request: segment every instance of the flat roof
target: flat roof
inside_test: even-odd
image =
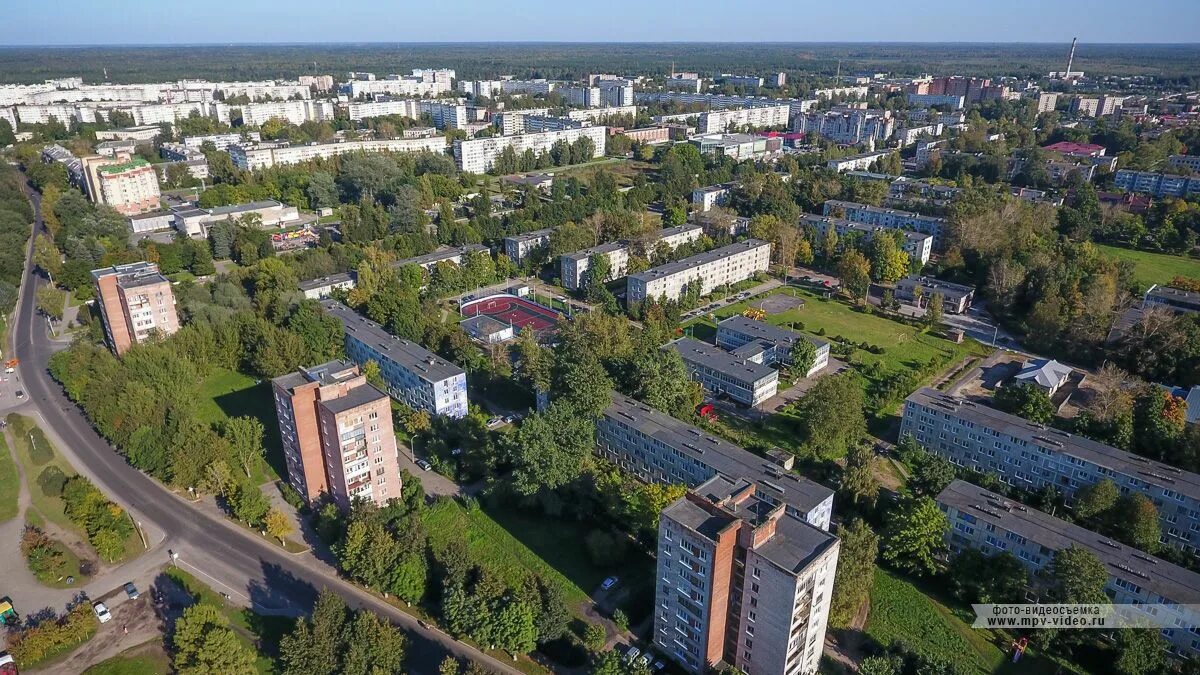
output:
[[[693,224],[685,224],[662,229],[658,234],[659,240],[694,230],[699,231],[703,229],[701,226]]]
[[[593,255],[606,254],[621,250],[627,249],[629,245],[627,241],[621,240],[603,244],[571,253],[562,255],[561,258],[566,258],[576,260],[580,260],[591,257]]]
[[[880,231],[899,232],[903,234],[907,240],[915,242],[933,238],[932,236],[924,233],[908,230],[900,230],[870,225],[832,216],[826,216],[815,214],[801,214],[801,224],[812,224],[821,223],[834,226],[835,230],[839,227],[843,227],[866,233],[873,234]]]
[[[299,290],[310,290],[345,283],[351,281],[354,277],[348,272],[336,274],[299,282]]]
[[[777,344],[791,344],[798,338],[804,338],[818,347],[828,345],[828,342],[805,334],[761,321],[754,320],[741,315],[733,315],[717,323],[718,333],[722,328],[735,331]]]
[[[897,286],[903,285],[908,286],[915,286],[919,285],[923,288],[928,289],[932,289],[941,292],[945,295],[956,297],[962,297],[972,293],[976,290],[973,287],[924,276],[918,277],[909,276],[902,279],[897,282]]]
[[[671,342],[664,346],[673,348],[685,362],[694,363],[727,376],[735,381],[754,383],[778,374],[776,370],[768,366],[736,356],[718,347],[684,336]]]
[[[279,207],[283,206],[281,202],[274,200],[263,200],[253,202],[215,207],[204,210],[211,215],[222,215],[234,213],[239,213],[275,207]]]
[[[1037,424],[988,406],[969,401],[926,387],[911,394],[906,401],[938,410],[952,412],[958,417],[1022,440],[1028,444],[1085,461],[1137,479],[1142,482],[1175,491],[1200,501],[1200,475],[1142,457],[1087,438]]]
[[[541,229],[515,235],[509,236],[504,238],[505,241],[510,241],[520,242],[533,240],[542,238],[553,232],[554,228],[544,228]]]
[[[111,174],[120,173],[129,170],[145,167],[149,167],[150,163],[146,160],[140,157],[134,157],[127,161],[120,163],[101,166],[97,168],[98,172],[104,174]]]
[[[636,279],[645,282],[679,273],[692,268],[720,260],[733,255],[764,246],[769,246],[769,243],[758,239],[749,239],[666,264],[629,276],[630,279]]]
[[[431,382],[439,382],[445,379],[466,374],[462,368],[441,358],[418,344],[400,338],[387,332],[378,324],[358,314],[348,307],[334,300],[325,300],[320,303],[325,311],[342,321],[346,331],[346,337],[355,339],[374,348],[387,358],[425,380]]]
[[[430,253],[399,260],[393,263],[392,266],[397,268],[411,264],[422,266],[433,264],[455,257],[460,257],[468,252],[491,251],[487,247],[480,244],[469,244],[462,247],[446,248],[435,251]]]
[[[911,212],[901,210],[884,208],[860,203],[840,200],[827,200],[824,204],[841,207],[845,209],[865,210],[870,212],[892,214],[903,216],[907,218],[937,222],[946,222],[945,218],[931,216],[927,216]]]
[[[359,386],[351,388],[345,395],[332,399],[322,400],[318,403],[326,409],[335,414],[356,408],[370,403],[390,398],[386,394],[367,382]]]
[[[1031,541],[1056,551],[1075,546],[1091,551],[1105,566],[1109,574],[1132,582],[1175,603],[1188,604],[1200,602],[1200,575],[1074,524],[1008,499],[962,480],[955,480],[939,494],[936,501],[1017,534]]]
[[[1154,285],[1146,293],[1147,298],[1169,301],[1173,304],[1178,303],[1200,307],[1200,293],[1168,286]]]
[[[756,455],[728,441],[723,440],[656,410],[646,404],[614,391],[611,404],[605,409],[604,416],[627,425],[681,453],[704,464],[717,473],[732,479],[743,478],[754,481],[762,492],[779,502],[789,504],[801,512],[808,513],[831,497],[833,491],[798,474],[785,470],[770,460]]]

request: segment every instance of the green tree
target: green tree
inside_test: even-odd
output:
[[[1159,515],[1156,506],[1146,495],[1139,493],[1131,493],[1120,498],[1112,510],[1113,518],[1113,530],[1118,538],[1144,551],[1154,553],[1159,547],[1160,536]]]
[[[904,672],[903,668],[904,666],[903,661],[897,656],[877,655],[864,658],[858,665],[858,669],[859,675],[899,675]]]
[[[324,171],[313,171],[309,176],[309,181],[306,190],[310,208],[317,209],[337,206],[339,202],[338,190],[333,178],[330,174]]]
[[[35,296],[38,310],[48,317],[56,321],[62,320],[64,312],[64,308],[66,300],[66,294],[62,291],[50,285],[45,285],[37,289]]]
[[[280,644],[280,659],[282,663],[282,675],[303,675],[324,674],[333,675],[337,670],[343,648],[349,634],[349,612],[343,600],[331,591],[323,589],[319,594],[310,617],[299,620],[294,630],[282,638]]]
[[[859,609],[868,597],[873,586],[880,539],[863,520],[855,519],[838,528],[837,533],[841,541],[839,556],[829,614],[830,626],[845,627],[849,626]]]
[[[795,405],[796,424],[805,449],[814,456],[829,459],[844,456],[851,446],[857,444],[866,433],[865,400],[863,388],[858,375],[850,372],[820,378],[808,394]]]
[[[1055,412],[1055,407],[1047,393],[1039,387],[1031,383],[1011,383],[1000,388],[994,396],[994,404],[1000,409],[1033,422],[1044,424],[1048,423],[1053,419]]]
[[[537,633],[535,626],[533,609],[526,603],[519,601],[510,601],[496,614],[492,635],[495,645],[511,654],[514,662],[518,655],[528,653],[536,647]]]
[[[404,661],[407,649],[407,639],[403,632],[373,612],[369,611],[357,611],[350,625],[350,636],[347,642],[341,668],[338,672],[347,675],[378,675],[403,672]]]
[[[174,651],[173,664],[176,671],[182,675],[204,675],[218,672],[233,675],[253,675],[258,672],[255,666],[256,655],[252,649],[240,641],[216,607],[208,604],[197,604],[185,609],[182,616],[176,621],[172,641]]]
[[[949,461],[939,455],[921,449],[916,453],[912,453],[905,459],[909,464],[911,472],[906,484],[907,489],[915,496],[922,496],[935,497],[955,479],[955,468]]]
[[[931,327],[936,327],[942,323],[944,316],[944,298],[943,294],[939,292],[935,292],[931,296],[926,307],[926,323]]]
[[[851,446],[847,453],[839,487],[843,495],[847,498],[857,507],[865,507],[869,508],[874,505],[879,489],[879,484],[873,474],[872,468],[874,457],[874,451],[871,446],[863,443],[858,443]]]
[[[428,581],[428,568],[424,549],[420,551],[410,554],[402,558],[393,572],[389,587],[390,591],[410,606],[414,603],[419,603],[425,594]]]
[[[283,512],[274,508],[270,508],[264,518],[264,527],[268,535],[279,540],[282,545],[286,543],[286,537],[295,530],[290,521]]]
[[[888,523],[884,537],[886,544],[883,550],[883,558],[903,571],[920,576],[934,575],[938,568],[938,558],[946,547],[944,537],[949,525],[946,517],[930,497],[914,497],[905,500]]]
[[[1116,671],[1122,675],[1148,675],[1167,672],[1166,646],[1167,646],[1158,628],[1129,628],[1115,631],[1118,655],[1115,665]]]
[[[271,508],[269,501],[257,486],[240,481],[230,492],[229,498],[230,506],[234,516],[239,520],[251,526],[259,526]]]
[[[591,651],[595,653],[601,652],[607,643],[607,634],[603,626],[598,624],[589,623],[584,631],[583,640],[584,645]]]
[[[1107,604],[1109,600],[1103,589],[1108,579],[1108,573],[1104,564],[1091,551],[1073,545],[1056,551],[1050,563],[1043,571],[1043,575],[1046,579],[1050,598],[1060,603],[1069,604]]]
[[[802,337],[798,337],[793,342],[789,351],[789,357],[793,370],[797,375],[806,376],[814,364],[817,356],[817,349],[814,343],[807,339]]]
[[[1029,581],[1028,574],[1022,562],[1007,551],[996,555],[990,556],[977,549],[968,548],[953,558],[948,570],[948,577],[952,592],[965,603],[997,603],[1020,602]]]
[[[847,247],[838,259],[836,273],[848,293],[857,300],[865,299],[869,290],[871,279],[871,266],[865,257],[856,249]]]
[[[1083,520],[1090,520],[1108,511],[1116,504],[1120,494],[1115,484],[1110,479],[1103,479],[1095,483],[1080,488],[1076,493],[1074,503],[1074,509],[1079,518]]]
[[[261,422],[256,418],[243,416],[229,418],[223,422],[221,432],[223,437],[228,440],[232,453],[233,458],[244,472],[247,478],[251,477],[252,470],[265,454],[265,449],[263,445],[264,428]]]
[[[544,413],[536,413],[528,417],[511,437],[510,450],[513,459],[512,486],[518,493],[530,496],[545,490],[554,490],[575,480],[582,472],[592,453],[593,447],[594,425],[591,419],[579,415],[572,405],[556,400]]]
[[[370,588],[385,590],[398,562],[398,552],[395,539],[380,522],[359,519],[350,523],[341,546],[336,549],[339,562],[343,570],[352,577],[360,581]]]
[[[877,282],[885,284],[891,284],[908,274],[909,264],[909,255],[902,249],[900,244],[894,236],[887,232],[878,232],[871,239],[869,246],[869,252],[872,278]]]

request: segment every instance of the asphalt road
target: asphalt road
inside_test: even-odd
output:
[[[307,554],[295,556],[225,520],[196,508],[128,464],[96,431],[51,378],[46,365],[55,348],[46,335],[44,322],[35,309],[35,289],[46,281],[33,273],[32,244],[27,259],[17,315],[11,334],[16,357],[20,359],[21,380],[30,405],[35,406],[82,463],[78,469],[90,477],[115,500],[126,506],[135,517],[168,535],[157,554],[165,557],[168,548],[178,552],[186,567],[209,584],[262,610],[294,615],[307,613],[319,589],[329,588],[343,597],[351,607],[371,609],[406,630],[410,638],[408,672],[434,673],[446,653],[483,663],[495,671],[517,674],[517,670],[435,630],[423,628],[412,617],[339,578],[331,566]],[[37,220],[36,232],[42,231],[39,194],[30,194]]]

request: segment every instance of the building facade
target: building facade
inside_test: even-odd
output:
[[[699,282],[701,296],[707,295],[718,286],[739,283],[769,269],[771,245],[766,241],[750,239],[647,270],[628,277],[627,298],[628,302],[640,302],[650,298],[680,299],[689,283]]]
[[[1200,575],[1076,525],[1010,500],[965,481],[955,480],[937,496],[936,501],[951,525],[946,536],[951,550],[978,549],[989,555],[1011,552],[1032,575],[1046,569],[1056,552],[1072,546],[1091,552],[1103,564],[1108,575],[1104,590],[1114,604],[1144,606],[1142,610],[1168,625],[1159,632],[1177,656],[1194,659],[1200,652],[1200,613],[1195,609],[1200,598]]]
[[[333,361],[276,378],[271,382],[290,484],[308,501],[316,500],[323,493],[328,493],[341,508],[348,509],[355,499],[366,499],[380,506],[401,496],[401,479],[389,397],[368,383],[357,365],[342,361]]]
[[[165,337],[177,331],[179,326],[171,284],[160,272],[156,264],[143,262],[98,269],[91,272],[110,350],[120,356],[134,345],[156,337]]]
[[[754,355],[758,360],[722,349],[688,337],[683,337],[668,343],[663,349],[672,349],[678,353],[686,366],[692,380],[701,384],[705,391],[715,396],[725,397],[749,407],[757,406],[776,395],[778,384],[778,371],[764,364],[761,351]]]
[[[853,222],[889,229],[911,230],[929,235],[933,238],[932,242],[933,248],[941,248],[943,235],[947,222],[945,218],[923,215],[905,211],[877,207],[864,204],[837,200],[829,200],[824,203],[823,211],[825,216],[840,217]]]
[[[1118,169],[1114,176],[1114,185],[1118,188],[1131,192],[1144,193],[1156,197],[1183,197],[1200,193],[1200,176],[1195,176],[1123,169]]]
[[[152,165],[144,159],[138,157],[115,163],[104,163],[95,167],[96,189],[93,199],[98,203],[107,204],[123,215],[129,216],[159,209],[160,200],[158,175]]]
[[[228,151],[235,165],[244,170],[255,170],[280,165],[287,165],[352,153],[395,152],[399,153],[420,152],[445,153],[446,141],[444,135],[425,138],[409,138],[378,140],[350,141],[296,145],[277,143],[242,144],[230,146]]]
[[[806,340],[813,344],[816,350],[813,362],[804,375],[810,377],[828,366],[830,347],[829,342],[794,331],[735,314],[717,323],[716,345],[736,355],[743,355],[760,363],[776,366],[792,364],[792,349],[797,340]]]
[[[897,281],[895,289],[895,299],[902,301],[916,303],[920,297],[926,303],[934,294],[940,294],[943,299],[943,310],[948,313],[962,314],[971,306],[975,291],[973,287],[924,276],[910,276]]]
[[[520,265],[528,255],[535,251],[549,246],[551,234],[554,232],[553,228],[545,228],[507,237],[503,239],[505,253],[514,264]]]
[[[1010,414],[925,387],[909,396],[904,405],[901,436],[910,435],[925,448],[946,458],[954,465],[996,475],[1002,482],[1030,490],[1050,486],[1061,492],[1070,501],[1080,488],[1108,479],[1123,493],[1143,493],[1158,507],[1163,544],[1173,546],[1194,554],[1200,544],[1200,476],[1078,436],[1030,422]]]
[[[900,229],[869,225],[831,216],[819,216],[811,214],[801,214],[801,226],[810,228],[819,235],[824,235],[831,227],[841,240],[851,235],[863,237],[867,241],[882,232],[900,232],[903,237],[901,248],[913,259],[919,260],[922,265],[927,264],[931,256],[933,245],[933,236],[906,229]]]
[[[560,139],[572,144],[580,138],[590,138],[593,147],[592,158],[603,157],[606,148],[607,126],[593,126],[548,132],[455,141],[454,148],[454,156],[459,169],[475,173],[484,173],[491,169],[496,159],[507,148],[511,147],[519,157],[528,149],[535,154],[549,151]]]
[[[415,410],[458,418],[466,416],[468,408],[468,398],[465,373],[462,368],[448,362],[417,344],[390,334],[377,324],[363,317],[344,305],[333,300],[323,300],[322,306],[326,312],[343,322],[345,329],[345,350],[348,357],[360,366],[373,360],[379,367],[386,391],[391,397]]]

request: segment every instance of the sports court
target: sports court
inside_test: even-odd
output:
[[[461,306],[460,311],[461,315],[467,317],[482,315],[491,317],[506,324],[510,324],[518,331],[526,326],[530,326],[535,331],[540,333],[551,330],[558,324],[559,316],[557,312],[537,303],[508,294],[498,294],[474,300]]]

